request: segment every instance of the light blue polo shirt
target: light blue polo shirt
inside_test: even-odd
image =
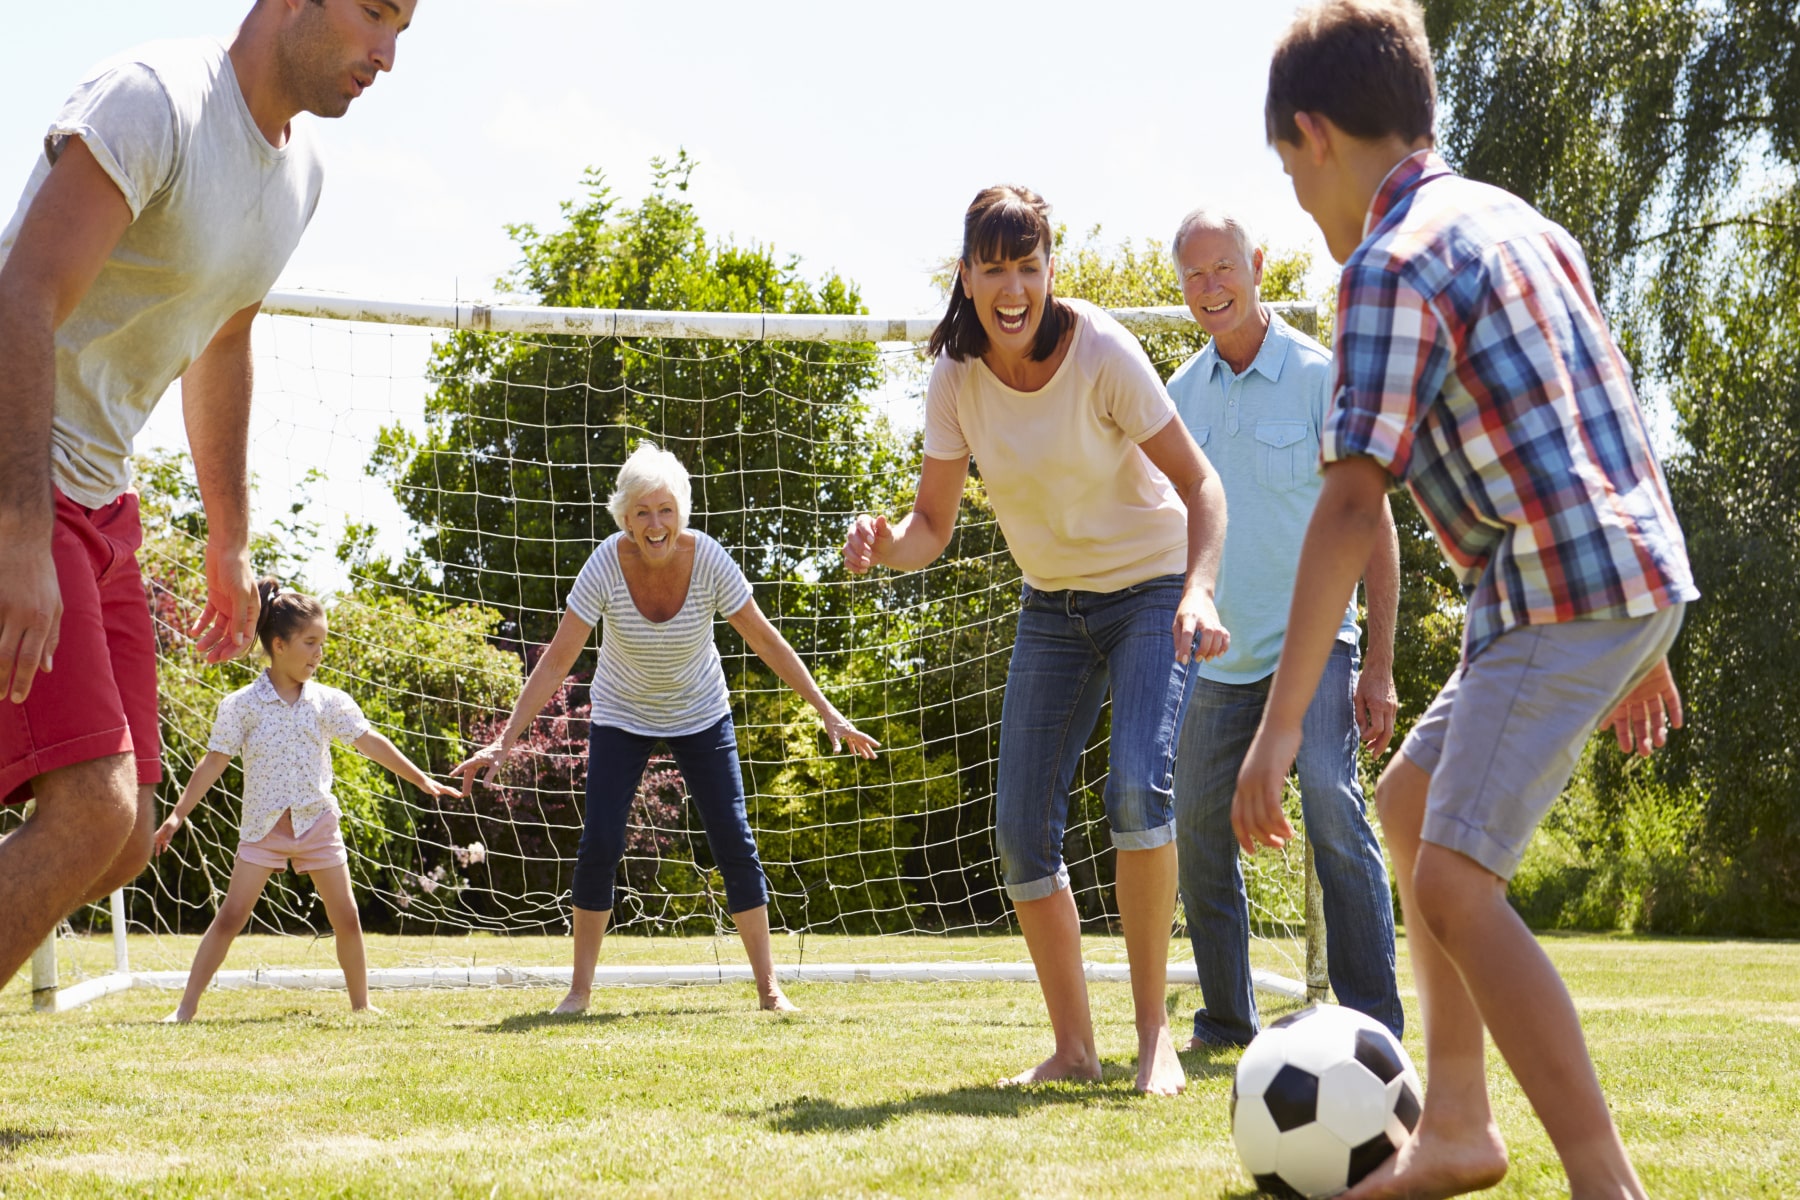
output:
[[[1235,374],[1211,344],[1180,366],[1166,386],[1181,418],[1222,479],[1227,501],[1227,532],[1214,601],[1232,642],[1226,654],[1198,666],[1199,677],[1226,684],[1246,684],[1268,677],[1278,664],[1305,532],[1322,485],[1320,461],[1321,430],[1331,402],[1333,371],[1330,352],[1274,315],[1257,356],[1243,374]],[[1354,595],[1339,631],[1338,639],[1355,645],[1359,637]]]

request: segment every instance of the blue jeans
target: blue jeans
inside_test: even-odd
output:
[[[709,847],[724,879],[729,910],[733,915],[767,904],[765,879],[749,824],[733,723],[728,714],[702,731],[680,736],[645,736],[611,726],[593,725],[590,731],[590,755],[586,783],[587,808],[574,874],[572,897],[575,907],[591,911],[610,911],[614,903],[614,881],[623,856],[631,806],[650,756],[659,743],[667,743],[682,774],[690,797],[699,812]]]
[[[1016,638],[1003,699],[996,799],[996,844],[1007,894],[1015,902],[1043,899],[1070,885],[1062,854],[1070,788],[1079,759],[1110,689],[1112,701],[1109,769],[1103,796],[1114,847],[1125,850],[1153,849],[1171,842],[1175,830],[1172,787],[1173,751],[1194,675],[1174,658],[1173,625],[1183,586],[1182,576],[1163,576],[1110,593],[1024,588]]]
[[[1182,729],[1176,771],[1180,889],[1204,1003],[1194,1018],[1194,1036],[1205,1043],[1245,1045],[1260,1031],[1248,957],[1249,918],[1246,892],[1230,816],[1237,776],[1263,714],[1272,677],[1241,686],[1199,679]],[[1312,845],[1324,903],[1330,983],[1339,1003],[1370,1015],[1400,1036],[1404,1019],[1397,991],[1393,913],[1385,866],[1356,771],[1358,736],[1353,706],[1358,651],[1341,640],[1334,646],[1319,687],[1304,718],[1297,764],[1305,832]]]

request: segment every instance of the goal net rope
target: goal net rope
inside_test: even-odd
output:
[[[885,747],[874,762],[832,753],[812,712],[721,623],[717,626],[744,766],[748,814],[768,879],[779,966],[787,978],[1031,978],[1003,890],[992,835],[999,718],[1021,582],[973,468],[952,546],[922,572],[847,575],[839,551],[855,513],[906,511],[918,475],[929,318],[590,310],[377,301],[316,293],[274,293],[256,325],[252,463],[256,484],[257,566],[326,601],[332,633],[320,679],[351,694],[378,729],[438,777],[498,731],[590,551],[615,529],[604,504],[623,456],[644,439],[674,451],[694,476],[693,525],[717,537],[749,576],[759,602],[841,710]],[[573,864],[583,819],[590,647],[498,781],[465,799],[432,799],[340,746],[335,784],[357,897],[371,933],[416,934],[371,948],[374,986],[566,982],[567,944],[536,944],[567,932]],[[609,938],[599,981],[652,983],[738,977],[723,886],[673,761],[653,759],[633,804],[611,931],[661,937],[638,965]],[[218,700],[255,679],[260,660],[204,665],[186,636],[203,598],[204,520],[184,457],[166,453],[139,460],[147,532],[142,556],[159,642],[166,813],[203,754]],[[235,765],[121,902],[84,909],[65,925],[64,983],[121,974],[123,949],[78,947],[122,913],[133,939],[137,983],[176,984],[224,892],[235,851],[241,779]],[[1075,774],[1063,847],[1095,977],[1119,977],[1125,960],[1112,888],[1114,857],[1103,811],[1108,723],[1104,713]],[[1304,841],[1245,860],[1258,985],[1297,997],[1324,984],[1318,919],[1309,953]],[[270,951],[330,934],[306,877],[282,873],[270,882],[248,932],[287,936],[239,942],[220,984],[332,985],[331,959]],[[1185,309],[1116,311],[1150,347],[1199,346]],[[1171,980],[1193,979],[1178,911]],[[1314,305],[1276,304],[1284,320],[1316,332]],[[509,935],[471,949],[468,933]]]

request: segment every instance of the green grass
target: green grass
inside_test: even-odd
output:
[[[1033,985],[815,984],[791,989],[805,1012],[784,1020],[755,1014],[748,985],[611,991],[586,1019],[542,1017],[556,995],[539,989],[378,993],[384,1017],[353,1020],[340,993],[212,992],[190,1028],[159,1026],[175,995],[137,989],[60,1016],[31,1015],[21,981],[0,992],[0,1197],[121,1195],[802,1197],[807,1196],[1246,1196],[1251,1192],[1228,1138],[1227,1100],[1236,1053],[1184,1053],[1191,1088],[1176,1101],[1132,1095],[1130,1001],[1125,985],[1095,985],[1093,997],[1105,1082],[1002,1093],[987,1084],[1044,1054],[1048,1029]],[[1544,942],[1569,982],[1625,1137],[1654,1197],[1800,1196],[1800,945],[1553,936]],[[1515,1166],[1495,1197],[1566,1195],[1551,1149],[1510,1077],[1496,1061],[1492,1086]],[[379,964],[565,962],[567,943],[554,939],[374,939],[370,957]],[[603,962],[736,959],[730,942],[610,939]],[[246,937],[226,965],[332,965],[329,942]],[[883,941],[892,958],[1019,958],[1018,943],[999,937],[974,943],[928,939]],[[134,966],[184,966],[193,939],[133,939]],[[63,977],[103,970],[111,952],[104,940],[66,948]],[[868,947],[809,938],[806,958],[870,957]],[[1199,999],[1195,989],[1174,989],[1169,1000],[1179,1029]]]

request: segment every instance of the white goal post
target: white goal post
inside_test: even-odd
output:
[[[767,313],[724,313],[566,308],[504,303],[396,301],[309,291],[275,291],[262,304],[262,315],[325,329],[376,326],[545,338],[694,340],[742,343],[871,343],[910,357],[935,327],[937,317]],[[32,959],[32,1006],[41,1011],[61,1011],[129,987],[178,988],[185,983],[185,970],[132,970],[126,953],[127,899],[122,891],[111,898],[109,918],[114,940],[114,970],[59,987],[55,935]],[[1258,990],[1295,999],[1320,999],[1326,994],[1325,932],[1320,895],[1308,844],[1301,863],[1289,864],[1296,896],[1288,920],[1304,926],[1304,949],[1283,972],[1258,968],[1252,973]],[[1036,980],[1030,962],[980,962],[953,958],[930,962],[806,962],[777,965],[783,981],[915,980],[920,981]],[[461,967],[429,966],[370,969],[371,988],[568,986],[569,967]],[[599,985],[675,985],[748,980],[748,968],[723,964],[607,966],[603,960],[594,980]],[[295,969],[273,964],[258,969],[221,971],[213,985],[222,988],[342,988],[339,971]],[[1192,318],[1184,307],[1113,309],[1113,316],[1139,337],[1195,331]],[[1277,302],[1270,307],[1302,332],[1317,337],[1321,318],[1315,303]],[[1128,979],[1123,962],[1089,962],[1087,976],[1094,981]],[[498,853],[494,845],[447,845],[463,865]],[[1194,983],[1192,962],[1170,964],[1170,984]],[[420,868],[417,880],[427,894],[435,889]],[[190,928],[198,915],[190,903],[183,923]]]

